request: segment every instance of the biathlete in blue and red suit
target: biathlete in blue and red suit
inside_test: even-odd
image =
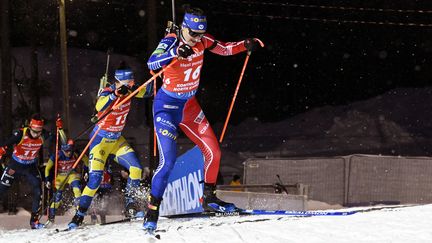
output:
[[[122,135],[122,132],[125,126],[127,117],[129,113],[131,105],[130,99],[117,109],[113,111],[95,125],[90,137],[100,128],[100,129],[89,148],[89,177],[88,182],[82,193],[77,211],[68,226],[71,230],[81,225],[94,196],[98,189],[102,180],[104,170],[108,156],[113,155],[114,161],[122,166],[129,171],[129,176],[125,191],[125,212],[130,213],[135,213],[140,212],[135,197],[135,193],[138,189],[142,175],[142,166],[135,152]],[[101,117],[117,103],[125,99],[130,92],[135,88],[133,72],[129,67],[121,66],[115,72],[115,83],[103,90],[99,96],[96,105],[96,109],[98,112],[98,117]],[[146,88],[143,89],[134,97],[141,98],[152,95],[152,86],[150,83]],[[136,215],[126,215],[132,217]]]
[[[39,223],[39,215],[41,207],[42,181],[40,173],[38,169],[39,152],[45,141],[50,140],[54,137],[43,129],[44,121],[39,114],[32,115],[29,126],[13,132],[13,135],[6,141],[0,145],[0,157],[6,154],[7,147],[13,146],[13,150],[10,162],[1,176],[0,181],[0,197],[7,195],[7,191],[18,177],[25,177],[30,185],[33,196],[32,201],[30,224],[32,229],[37,229],[45,227],[42,223]]]
[[[204,178],[205,186],[203,200],[203,208],[208,209],[207,204],[213,202],[228,208],[236,208],[233,204],[223,202],[215,196],[215,189],[221,156],[221,152],[218,141],[195,96],[200,82],[200,76],[204,60],[204,54],[206,50],[219,55],[227,56],[253,49],[258,46],[258,39],[253,38],[238,42],[224,42],[217,40],[211,35],[206,33],[207,25],[206,17],[201,9],[193,8],[186,11],[179,34],[170,33],[162,39],[148,61],[148,67],[153,71],[164,67],[171,63],[174,59],[178,59],[176,63],[165,69],[163,76],[163,85],[156,95],[153,106],[154,120],[160,156],[159,165],[153,176],[150,200],[148,207],[149,209],[145,217],[144,228],[151,230],[156,228],[161,200],[168,182],[168,178],[176,160],[177,153],[176,142],[179,127],[200,149],[204,157]]]

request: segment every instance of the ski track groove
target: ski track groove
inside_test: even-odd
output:
[[[245,240],[242,236],[240,232],[236,229],[232,227],[229,228],[240,238],[241,242],[249,242]]]

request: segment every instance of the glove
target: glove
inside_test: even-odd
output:
[[[191,46],[190,46],[186,44],[183,44],[177,48],[177,53],[179,57],[186,58],[193,54],[194,54],[194,52]]]
[[[7,146],[3,147],[0,147],[0,160],[4,154],[5,155],[7,151],[6,152]]]
[[[115,90],[115,95],[117,96],[121,96],[126,95],[129,91],[128,87],[127,87],[124,85],[121,86]]]
[[[47,189],[51,189],[51,182],[47,180],[45,184],[45,186]]]
[[[63,123],[61,118],[59,116],[56,121],[56,127],[60,129],[64,128],[63,127]]]
[[[250,52],[254,51],[260,46],[259,41],[255,38],[246,38],[248,39],[244,40],[244,45],[248,52]]]

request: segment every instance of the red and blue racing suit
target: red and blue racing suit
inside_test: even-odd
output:
[[[155,197],[161,199],[167,185],[168,178],[176,160],[177,151],[176,144],[176,140],[179,127],[200,149],[204,157],[204,177],[205,183],[216,183],[217,176],[219,168],[221,153],[219,145],[215,135],[200,106],[195,96],[199,85],[201,72],[204,60],[204,52],[208,50],[213,53],[224,56],[233,55],[245,51],[244,42],[230,42],[226,43],[216,40],[209,34],[205,34],[197,44],[193,48],[195,53],[186,59],[178,59],[178,61],[166,69],[163,76],[163,83],[162,87],[158,92],[155,98],[153,107],[154,121],[160,157],[159,165],[154,174],[152,181],[151,194]],[[169,34],[159,42],[158,46],[149,59],[147,64],[150,69],[154,70],[162,68],[170,63],[177,55],[177,48],[184,42],[174,34]]]

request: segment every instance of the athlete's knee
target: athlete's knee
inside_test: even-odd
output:
[[[60,202],[62,199],[62,195],[63,191],[60,190],[55,193],[54,201],[56,202]]]
[[[87,185],[87,187],[93,190],[98,188],[102,180],[103,176],[103,171],[91,171],[89,174],[89,179]]]
[[[142,177],[142,168],[137,167],[133,166],[130,166],[129,171],[129,175],[130,179],[134,180],[139,179],[143,178]]]
[[[79,179],[75,179],[77,180],[73,180],[70,185],[71,185],[72,188],[80,188],[80,183]]]
[[[32,190],[34,198],[35,197],[41,197],[42,193],[41,188],[42,187],[38,186],[33,185]]]
[[[219,162],[221,158],[221,150],[219,146],[216,146],[216,147],[212,149],[213,155],[213,161],[215,161],[216,163],[220,163]]]

